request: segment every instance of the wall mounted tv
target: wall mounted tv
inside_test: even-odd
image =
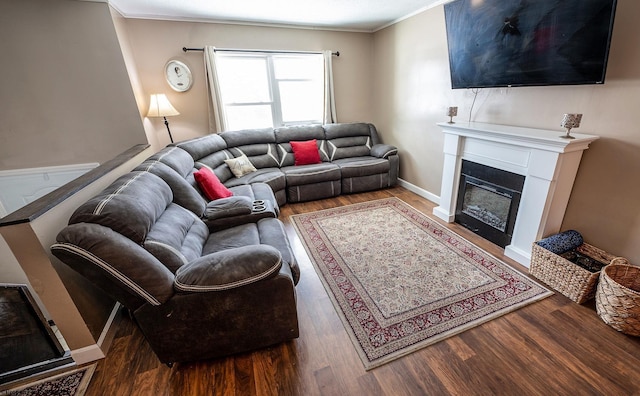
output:
[[[617,0],[457,0],[444,5],[452,88],[472,88],[518,86],[597,84],[604,83],[605,75]]]

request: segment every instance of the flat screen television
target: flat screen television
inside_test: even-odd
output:
[[[600,84],[604,82],[617,0],[457,0],[444,5],[452,88],[471,88],[523,86]]]

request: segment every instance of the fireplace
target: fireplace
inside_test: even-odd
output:
[[[438,124],[444,132],[444,160],[439,205],[432,212],[446,222],[455,222],[460,197],[468,193],[473,201],[463,211],[473,213],[478,217],[488,218],[494,215],[499,218],[489,228],[500,229],[504,220],[504,228],[510,239],[504,246],[504,254],[525,266],[529,266],[532,243],[540,238],[559,232],[583,152],[598,136],[575,134],[575,139],[561,139],[558,131],[491,124],[458,122],[451,124],[444,122]],[[524,177],[521,188],[515,188],[509,184],[503,184],[472,175],[471,183],[460,186],[464,161],[476,163]],[[477,215],[483,211],[473,206],[479,201],[483,201],[486,197],[493,197],[503,209],[493,208],[499,214]],[[505,212],[509,213],[506,220],[502,219]],[[521,191],[514,195],[508,190]],[[498,190],[495,185],[507,188]],[[514,206],[518,199],[520,204]]]
[[[28,290],[27,285],[0,284],[0,385],[54,370],[75,365],[69,350],[64,347],[57,337],[53,328],[54,324],[46,319]]]
[[[504,248],[511,240],[525,179],[524,176],[466,160],[462,160],[462,164],[455,216],[455,221],[488,240]]]

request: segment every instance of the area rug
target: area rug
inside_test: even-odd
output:
[[[29,383],[21,385],[17,387],[2,391],[0,391],[0,395],[23,396],[80,396],[84,395],[97,365],[93,364],[88,366],[83,367]]]
[[[371,369],[551,295],[550,291],[525,275],[467,241],[397,198],[390,198],[303,214],[290,216],[295,228],[347,331],[367,370]]]

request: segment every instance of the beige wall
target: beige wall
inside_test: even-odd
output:
[[[169,119],[172,134],[175,140],[181,140],[209,133],[206,89],[203,52],[182,52],[183,47],[201,47],[208,45],[225,48],[316,51],[327,49],[340,51],[340,57],[333,57],[334,75],[338,118],[342,122],[371,120],[371,77],[372,35],[365,33],[335,32],[314,30],[205,23],[176,22],[132,19],[125,19],[123,28],[118,30],[120,36],[126,34],[142,89],[145,93],[143,108],[148,106],[149,95],[153,93],[166,93],[172,103],[181,114]],[[165,63],[171,59],[179,59],[189,66],[194,76],[194,86],[184,94],[172,90],[166,82],[163,73]],[[150,143],[159,149],[170,141],[162,119],[145,119],[144,123]]]
[[[132,146],[146,141],[114,28],[108,5],[104,3],[63,0],[2,0],[0,8],[0,53],[4,54],[0,67],[0,160],[0,170],[106,161]]]
[[[3,0],[0,4],[0,50],[3,55],[0,80],[0,170],[106,161],[137,144],[147,143],[108,5],[104,2],[89,2],[70,0]],[[119,169],[67,199],[64,203],[29,223],[11,225],[0,228],[0,283],[27,283],[42,303],[44,311],[54,319],[72,351],[72,355],[80,364],[104,356],[96,342],[114,303],[90,287],[76,282],[75,277],[66,267],[57,272],[48,249],[58,231],[64,227],[73,209],[103,188],[125,170]],[[136,164],[128,164],[128,171],[144,158],[135,158]],[[75,291],[67,287],[75,283]],[[145,151],[145,157],[152,153]]]
[[[579,132],[602,136],[584,155],[562,228],[574,228],[581,232],[587,241],[610,252],[628,257],[640,265],[640,213],[638,202],[640,186],[636,181],[640,170],[640,136],[637,113],[640,106],[640,26],[635,19],[640,13],[640,3],[635,0],[619,0],[605,85],[546,87],[528,87],[480,90],[471,117],[473,121],[549,129],[562,131],[559,125],[563,113],[584,113]],[[468,121],[473,98],[471,90],[451,90],[450,83],[443,6],[438,6],[374,34],[373,84],[374,90],[373,120],[386,141],[399,146],[401,155],[401,178],[435,195],[439,195],[442,169],[442,133],[435,123],[447,120],[444,109],[448,106],[459,106],[458,119]]]

